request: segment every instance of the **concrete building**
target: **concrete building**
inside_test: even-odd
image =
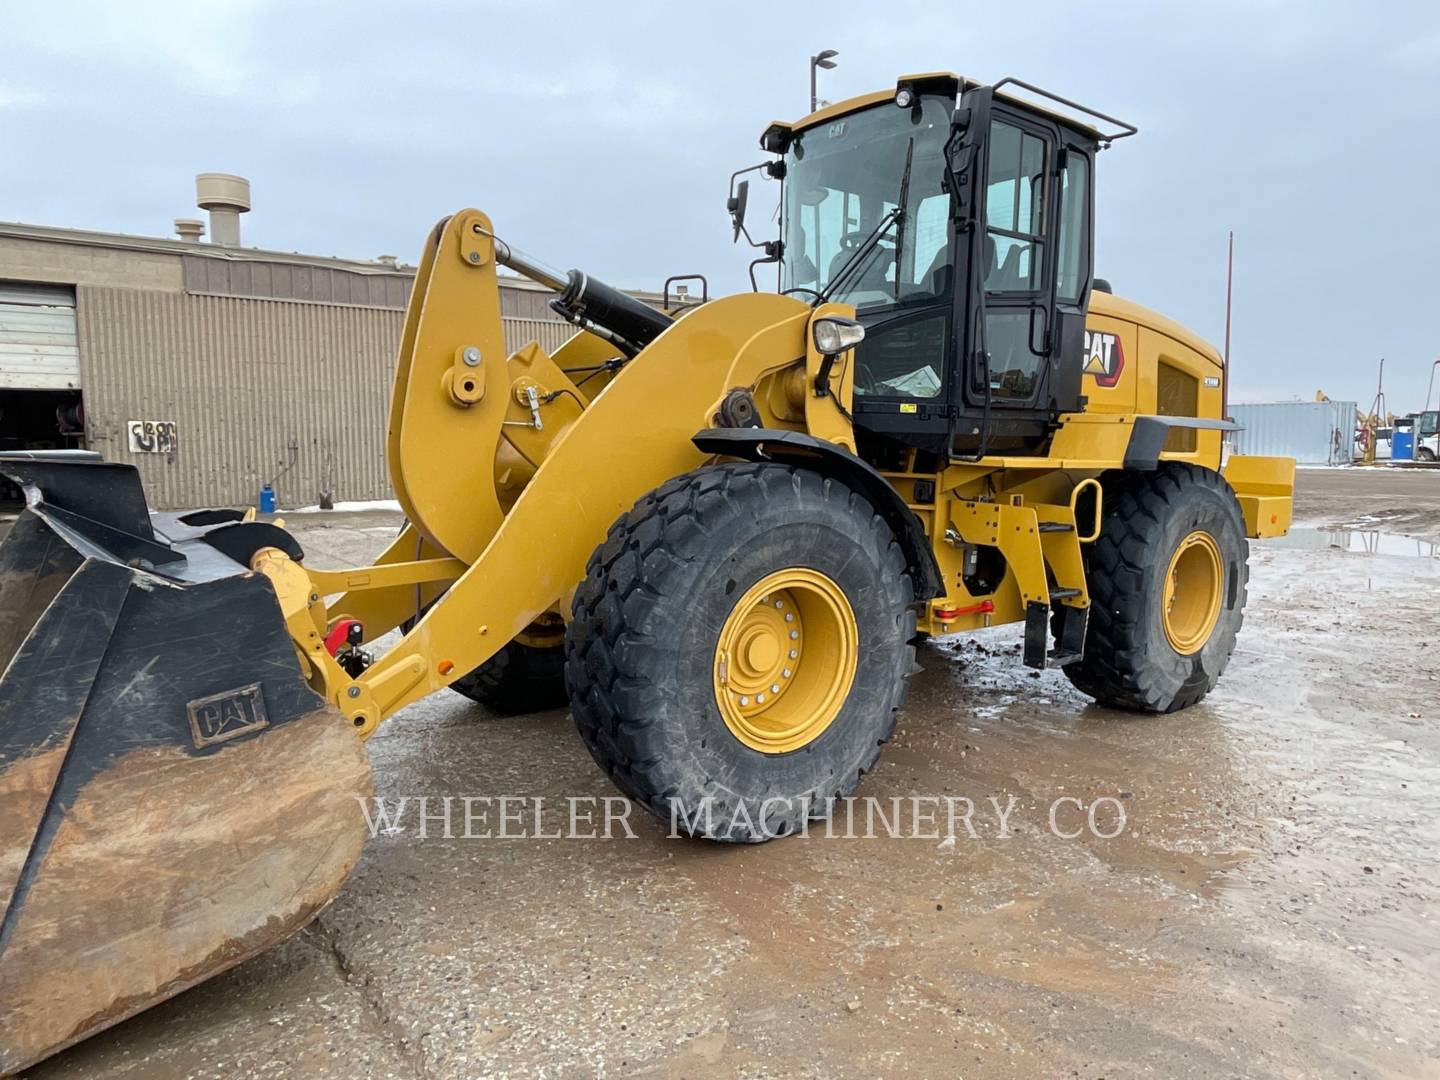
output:
[[[414,271],[387,257],[370,263],[240,247],[239,215],[249,209],[249,184],[222,173],[197,177],[197,201],[210,212],[211,243],[200,242],[206,223],[194,218],[175,222],[180,239],[152,238],[0,222],[0,449],[84,447],[138,466],[151,504],[157,508],[255,504],[262,483],[274,482],[282,508],[316,503],[327,490],[337,501],[390,498],[384,455],[386,414],[397,346]],[[532,340],[553,351],[574,332],[547,307],[552,293],[522,278],[506,278],[500,292],[508,344],[514,349]]]

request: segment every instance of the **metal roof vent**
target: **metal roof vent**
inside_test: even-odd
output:
[[[200,208],[209,211],[211,242],[218,245],[235,247],[240,245],[239,215],[251,209],[249,180],[232,174],[218,173],[201,173],[196,176],[196,201]]]
[[[174,229],[179,238],[185,241],[196,243],[201,242],[206,230],[204,222],[198,219],[178,218],[174,220]]]

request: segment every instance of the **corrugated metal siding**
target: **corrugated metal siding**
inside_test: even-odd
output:
[[[1356,402],[1286,402],[1261,404],[1236,404],[1229,407],[1232,417],[1243,429],[1234,435],[1232,443],[1233,452],[1243,454],[1294,457],[1299,464],[1326,465],[1348,464],[1353,460],[1357,413]]]
[[[156,508],[254,504],[262,481],[274,478],[282,507],[315,503],[322,489],[332,489],[337,500],[380,499],[391,495],[384,457],[385,424],[396,349],[403,324],[403,310],[83,287],[78,290],[78,324],[90,445],[110,459],[138,465],[151,503]],[[126,425],[132,420],[169,420],[177,424],[177,450],[172,454],[130,453]],[[536,320],[506,319],[507,341],[512,349],[536,339],[550,352],[574,332],[568,324]]]
[[[550,301],[558,295],[550,290],[530,288],[528,284],[511,283],[502,277],[500,281],[500,288],[502,315],[541,321],[550,321],[555,318],[549,306]]]
[[[507,348],[512,352],[523,346],[532,342],[538,343],[546,352],[552,354],[556,351],[578,331],[571,324],[555,320],[503,317],[502,321],[504,325]]]
[[[185,255],[182,259],[185,291],[196,294],[234,296],[375,307],[405,308],[414,275],[406,273],[365,273],[337,268],[294,263],[267,262],[250,259],[232,260],[196,255]]]
[[[182,259],[184,291],[199,295],[228,296],[375,307],[405,308],[413,282],[414,270],[364,272],[299,262],[268,261],[252,258],[232,259],[200,254],[185,254]],[[557,321],[548,304],[557,295],[552,291],[536,288],[529,282],[502,275],[499,280],[502,316],[545,322]]]

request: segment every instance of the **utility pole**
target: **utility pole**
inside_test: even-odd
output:
[[[839,56],[837,50],[826,49],[810,57],[810,112],[815,112],[818,108],[817,79],[817,68],[832,69],[837,66],[834,58]]]
[[[1232,310],[1233,260],[1234,234],[1232,230],[1228,235],[1227,260],[1226,299],[1225,315],[1223,357],[1226,366],[1228,369],[1230,358],[1231,322]]]
[[[1226,294],[1222,376],[1222,417],[1228,420],[1228,388],[1230,373],[1230,352],[1233,276],[1233,246],[1234,235],[1232,229],[1228,235]]]

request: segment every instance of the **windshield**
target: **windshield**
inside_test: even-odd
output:
[[[939,96],[921,97],[919,107],[902,109],[888,102],[817,125],[795,135],[787,152],[783,220],[785,246],[781,288],[823,291],[899,201],[908,156],[911,161],[906,214],[902,230],[891,224],[861,263],[850,269],[831,299],[868,309],[921,296],[934,297],[948,285],[948,196],[942,192],[943,150],[949,131],[951,102]]]

